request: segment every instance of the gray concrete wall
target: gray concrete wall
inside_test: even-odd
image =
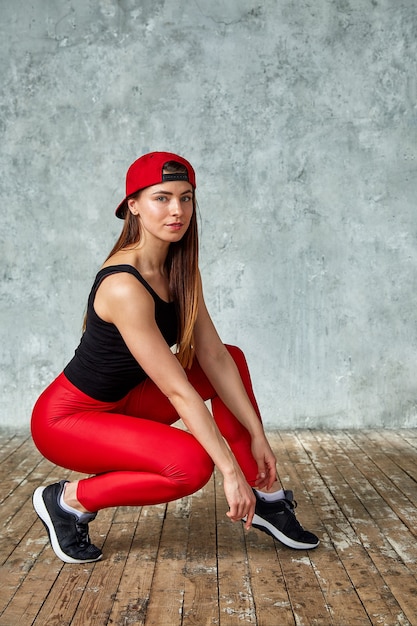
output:
[[[35,398],[71,357],[79,338],[84,308],[91,281],[120,230],[120,223],[112,214],[124,192],[124,174],[131,161],[147,150],[169,149],[183,154],[196,165],[201,216],[201,264],[207,301],[222,338],[245,349],[265,421],[268,427],[408,427],[416,425],[417,405],[416,348],[416,272],[417,6],[415,0],[86,0],[0,0],[1,158],[1,394],[0,425],[27,426]]]

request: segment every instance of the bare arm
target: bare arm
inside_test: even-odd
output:
[[[98,289],[94,306],[98,315],[108,322],[115,324],[132,354],[147,374],[168,398],[186,426],[206,450],[224,477],[225,492],[230,508],[228,515],[233,521],[248,517],[246,524],[249,529],[253,517],[254,509],[254,496],[241,471],[234,457],[224,440],[204,402],[189,382],[182,367],[167,345],[156,324],[154,316],[154,301],[145,288],[130,274],[120,273],[107,277]]]
[[[258,465],[258,472],[257,487],[261,488],[265,487],[270,488],[276,480],[276,459],[266,439],[262,424],[258,417],[246,392],[236,365],[228,351],[220,339],[206,308],[202,293],[200,295],[199,314],[195,329],[195,336],[196,354],[200,364],[219,396],[229,409],[250,433],[252,440],[252,452]]]

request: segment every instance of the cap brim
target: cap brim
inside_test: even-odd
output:
[[[127,212],[128,209],[127,204],[127,199],[125,198],[118,206],[115,212],[116,217],[120,218],[121,219],[125,219]]]

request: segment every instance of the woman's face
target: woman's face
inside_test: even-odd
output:
[[[132,199],[128,201],[129,210],[139,218],[141,227],[141,237],[148,237],[155,238],[168,243],[179,241],[188,229],[194,208],[193,197],[194,193],[191,184],[185,181],[170,181],[154,185],[141,191],[137,199]]]

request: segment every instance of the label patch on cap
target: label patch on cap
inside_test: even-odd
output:
[[[188,174],[186,173],[163,173],[162,180],[165,181],[188,181]]]

